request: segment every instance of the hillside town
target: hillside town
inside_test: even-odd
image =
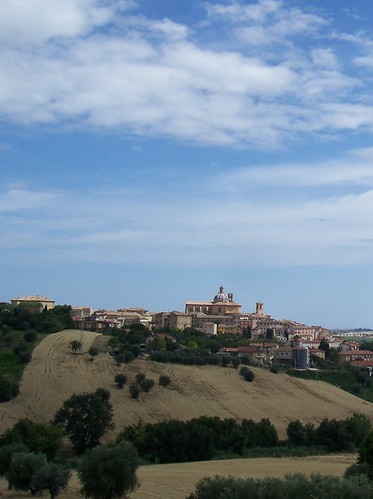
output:
[[[233,293],[226,293],[221,285],[218,291],[211,301],[187,301],[183,312],[179,311],[149,311],[143,308],[121,308],[115,311],[103,309],[96,310],[88,306],[71,306],[71,314],[76,328],[87,331],[100,332],[128,327],[134,324],[140,324],[148,329],[154,335],[175,331],[196,330],[209,337],[220,335],[241,336],[249,340],[245,346],[225,347],[218,352],[220,356],[233,356],[249,358],[252,363],[261,365],[274,363],[285,364],[302,369],[312,368],[315,363],[311,361],[316,357],[325,361],[326,353],[330,348],[338,351],[338,359],[340,364],[347,363],[362,368],[373,369],[373,352],[368,350],[360,350],[358,341],[353,341],[351,337],[369,337],[373,332],[356,333],[334,332],[319,325],[306,325],[291,319],[279,320],[264,312],[264,303],[257,302],[254,312],[243,311],[241,305],[235,301]],[[55,305],[55,301],[46,297],[36,295],[11,299],[11,303],[39,311],[52,309]]]

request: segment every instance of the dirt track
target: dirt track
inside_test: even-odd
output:
[[[267,416],[273,422],[281,437],[285,436],[287,424],[292,420],[299,419],[303,422],[316,422],[325,417],[343,419],[356,412],[365,414],[373,420],[373,405],[323,382],[302,380],[279,374],[273,374],[261,369],[255,369],[256,377],[253,383],[246,383],[234,369],[211,366],[194,367],[166,364],[160,364],[139,360],[119,368],[105,350],[105,338],[95,333],[75,331],[70,330],[50,335],[43,340],[34,351],[33,358],[24,373],[19,396],[10,402],[1,405],[0,434],[24,416],[37,421],[49,421],[64,401],[73,393],[92,391],[99,387],[110,388],[117,433],[125,424],[133,424],[140,418],[145,421],[154,422],[169,418],[185,420],[203,415],[212,415],[221,417],[250,418],[257,420]],[[128,386],[119,391],[113,383],[114,375],[120,372],[127,373],[130,384],[141,370],[156,381],[155,387],[148,394],[142,393],[136,402],[129,397]],[[73,355],[67,345],[74,339],[80,339],[83,343],[83,354]],[[94,341],[101,345],[102,352],[94,361],[90,361],[87,352]],[[163,373],[169,375],[172,380],[170,387],[162,388],[157,384],[158,376]]]

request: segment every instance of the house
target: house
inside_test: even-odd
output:
[[[363,360],[368,361],[373,361],[373,353],[372,351],[364,350],[351,350],[347,351],[341,351],[339,354],[339,359],[340,363],[342,363],[354,361],[359,361]]]
[[[37,311],[41,312],[43,310],[48,310],[53,309],[55,305],[55,301],[43,296],[36,295],[32,296],[28,296],[15,298],[11,299],[11,305],[21,306],[28,309],[32,311]]]

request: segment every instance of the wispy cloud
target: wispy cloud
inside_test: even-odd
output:
[[[11,260],[25,253],[31,259],[55,262],[77,261],[191,265],[227,265],[227,257],[231,266],[256,266],[295,265],[373,263],[373,257],[368,241],[373,238],[373,226],[370,215],[373,211],[373,176],[368,164],[373,152],[369,149],[355,151],[345,159],[314,164],[312,169],[306,164],[254,167],[218,177],[212,185],[208,172],[201,172],[198,183],[192,191],[187,184],[181,184],[174,193],[158,191],[156,196],[151,196],[151,187],[138,186],[137,191],[129,189],[125,191],[107,187],[103,190],[58,191],[58,195],[48,192],[35,192],[28,190],[3,192],[0,202],[1,211],[13,209],[12,215],[2,219],[2,237],[0,244],[4,255]],[[328,187],[324,192],[319,187]]]

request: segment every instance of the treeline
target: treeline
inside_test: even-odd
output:
[[[66,305],[57,306],[52,309],[39,312],[35,312],[25,307],[12,305],[8,303],[0,303],[0,331],[2,339],[6,341],[8,334],[14,331],[48,333],[46,334],[57,332],[66,329],[74,329],[75,325],[71,317],[71,307]]]
[[[170,351],[156,351],[152,353],[150,357],[152,361],[163,363],[173,363],[187,365],[219,365],[221,362],[221,356],[210,353],[207,349],[191,348],[185,348],[180,350]]]
[[[265,447],[276,446],[278,442],[277,431],[268,419],[263,419],[257,423],[252,420],[244,420],[240,422],[233,419],[220,419],[216,417],[204,416],[187,421],[169,420],[154,424],[139,422],[135,425],[127,426],[118,437],[118,441],[127,440],[136,448],[139,454],[145,461],[153,463],[165,463],[209,460],[222,452],[229,454],[241,455],[244,449],[259,446]]]
[[[329,452],[352,451],[357,449],[371,429],[371,424],[369,419],[363,415],[354,414],[353,416],[344,420],[329,419],[325,418],[321,422],[317,427],[311,423],[303,424],[298,420],[289,423],[287,429],[288,443],[293,446],[322,446]]]
[[[249,478],[245,479],[236,478],[231,476],[227,477],[217,476],[213,478],[204,478],[197,483],[195,492],[189,495],[187,499],[215,499],[219,498],[240,499],[261,499],[265,498],[278,499],[290,498],[305,499],[339,499],[343,498],[354,499],[373,499],[373,485],[365,475],[355,476],[345,478],[315,474],[307,477],[302,474],[294,474],[280,478],[268,477],[260,479]]]
[[[276,430],[269,419],[261,419],[258,423],[250,419],[245,419],[240,422],[233,419],[222,419],[204,416],[187,421],[170,420],[154,424],[146,423],[139,421],[136,425],[126,426],[118,437],[118,441],[127,440],[134,446],[142,459],[147,462],[154,463],[166,463],[208,460],[230,456],[242,457],[250,455],[252,449],[267,448],[270,455],[270,449],[276,450],[272,453],[278,456],[278,449],[282,449],[283,453],[287,455],[289,447],[312,447],[314,452],[316,448],[321,452],[350,451],[357,449],[371,428],[370,420],[366,416],[356,414],[346,420],[324,419],[317,428],[311,424],[303,425],[298,421],[290,422],[287,429],[288,440],[280,442]]]

